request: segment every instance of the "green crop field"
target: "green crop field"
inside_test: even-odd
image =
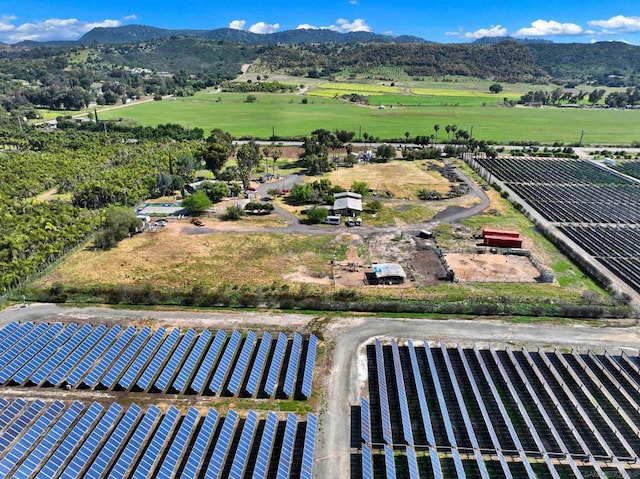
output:
[[[588,145],[623,145],[640,140],[640,111],[624,110],[610,110],[506,107],[497,105],[481,91],[476,95],[455,96],[461,91],[452,88],[448,96],[405,95],[385,93],[378,96],[379,104],[394,106],[383,109],[349,103],[338,99],[290,94],[256,94],[257,103],[245,103],[247,94],[213,93],[200,93],[192,97],[178,98],[173,101],[150,102],[100,113],[101,119],[129,118],[145,126],[169,122],[178,123],[188,127],[201,127],[207,132],[214,128],[222,128],[237,137],[246,136],[269,138],[274,131],[277,136],[288,137],[306,135],[315,129],[322,128],[331,130],[340,129],[364,133],[381,138],[402,138],[408,130],[412,136],[433,134],[433,124],[441,125],[440,138],[445,139],[444,125],[455,124],[459,129],[472,130],[475,138],[504,143],[514,140],[528,140],[546,143],[560,142],[577,143],[584,129],[584,143]],[[497,103],[506,95],[499,93]],[[447,101],[456,97],[459,101]]]

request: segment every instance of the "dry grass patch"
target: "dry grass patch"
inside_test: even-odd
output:
[[[224,283],[256,285],[266,285],[282,281],[287,274],[297,272],[301,264],[315,276],[330,275],[329,261],[345,247],[333,238],[324,236],[265,233],[260,234],[222,233],[191,234],[195,227],[176,224],[171,228],[161,231],[157,234],[145,233],[123,241],[115,248],[109,251],[81,251],[72,256],[52,273],[40,281],[40,285],[45,287],[57,282],[78,286],[103,285],[139,285],[149,283],[161,288],[181,288],[199,285],[206,287],[214,287]]]
[[[365,181],[374,191],[381,192],[389,191],[397,198],[417,199],[417,192],[421,189],[426,189],[444,193],[449,191],[449,181],[436,171],[429,171],[423,162],[397,161],[392,161],[387,163],[375,164],[362,164],[356,165],[352,168],[341,168],[326,175],[332,183],[348,189],[356,181]]]

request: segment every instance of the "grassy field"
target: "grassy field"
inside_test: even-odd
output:
[[[444,125],[455,124],[459,129],[472,130],[475,138],[504,143],[514,140],[527,140],[549,143],[555,142],[574,143],[579,141],[583,130],[585,145],[624,145],[640,139],[640,111],[614,110],[580,110],[549,108],[508,108],[489,103],[484,95],[459,97],[458,102],[448,101],[446,96],[422,96],[385,93],[379,101],[383,104],[398,105],[402,99],[404,106],[382,109],[347,103],[339,99],[283,94],[256,94],[258,102],[246,104],[244,94],[200,93],[193,97],[179,98],[174,101],[150,102],[100,113],[102,119],[129,118],[147,126],[171,121],[189,127],[200,127],[207,131],[217,128],[222,128],[237,137],[248,136],[268,138],[273,134],[288,137],[306,135],[317,128],[349,130],[383,138],[402,138],[407,130],[412,136],[433,134],[433,124],[441,125],[440,138],[445,139]],[[308,100],[308,104],[302,104],[303,97]],[[504,96],[499,94],[498,102]]]

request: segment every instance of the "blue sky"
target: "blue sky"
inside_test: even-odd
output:
[[[328,0],[305,2],[290,0],[271,2],[263,0],[242,0],[228,3],[200,0],[181,2],[162,0],[142,0],[134,2],[122,0],[75,0],[54,2],[41,0],[0,0],[0,41],[10,43],[26,40],[74,40],[94,27],[142,24],[165,28],[211,29],[229,27],[264,33],[300,28],[327,28],[338,31],[367,31],[395,35],[415,35],[429,40],[446,43],[468,42],[484,36],[510,36],[524,38],[537,38],[561,42],[621,41],[640,45],[640,2],[627,0],[521,0],[495,0],[490,2],[406,0],[402,2],[387,0]]]

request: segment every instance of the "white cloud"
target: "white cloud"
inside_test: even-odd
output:
[[[301,24],[296,27],[296,29],[313,29],[330,30],[342,33],[362,31],[367,32],[371,32],[372,28],[366,24],[366,21],[362,19],[355,19],[351,22],[342,18],[338,18],[336,23],[328,26],[316,26],[309,24]]]
[[[350,32],[371,32],[372,28],[366,24],[366,21],[362,19],[354,19],[352,23],[342,17],[336,20],[337,25],[332,25],[328,27],[331,30],[343,33]]]
[[[248,30],[253,33],[260,34],[267,34],[276,32],[280,27],[279,23],[272,24],[268,24],[264,22],[259,22],[250,26]]]
[[[560,36],[577,35],[586,33],[583,28],[579,25],[571,23],[562,23],[552,20],[542,20],[540,19],[533,22],[531,27],[523,28],[520,29],[513,35],[519,37],[533,37],[556,36]]]
[[[620,33],[640,32],[640,17],[629,17],[621,15],[617,15],[606,20],[592,20],[587,22],[588,25],[592,27],[599,27],[603,29],[603,33],[611,34]]]
[[[244,30],[245,24],[246,26],[246,21],[244,20],[234,20],[229,23],[229,28],[234,29],[240,30]]]
[[[0,19],[0,41],[10,43],[14,43],[26,40],[38,41],[59,40],[75,40],[94,28],[101,27],[117,27],[122,25],[122,21],[118,20],[106,19],[101,21],[93,22],[82,21],[74,18],[66,19],[59,19],[55,18],[49,19],[36,23],[29,22],[20,24],[16,24],[17,17],[13,16],[2,16]],[[133,16],[125,17],[127,19]]]
[[[123,17],[123,20],[128,21],[137,20],[137,16],[136,14],[133,14]]]
[[[349,3],[352,5],[358,5],[359,3],[359,1],[357,0],[349,0]]]
[[[467,32],[463,34],[460,32],[447,32],[446,35],[457,36],[462,36],[467,39],[478,39],[486,37],[503,37],[507,36],[507,29],[499,25],[494,25],[489,28],[482,28],[472,32]]]

